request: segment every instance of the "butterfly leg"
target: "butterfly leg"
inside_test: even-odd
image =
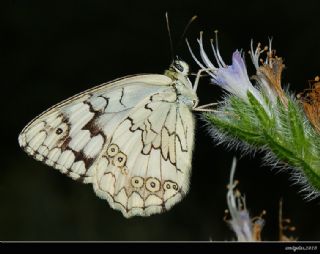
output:
[[[212,71],[215,69],[209,68],[202,68],[204,69],[200,69],[197,74],[196,77],[195,81],[193,85],[193,90],[196,92],[198,85],[198,84],[200,80],[201,74],[204,72]]]
[[[217,111],[209,108],[210,107],[214,105],[216,105],[219,103],[208,103],[210,104],[201,105],[203,106],[196,107],[193,109],[194,111],[205,112],[215,112]],[[211,71],[214,69],[210,68],[202,68],[204,69],[200,69],[197,74],[196,77],[193,87],[193,90],[196,91],[198,86],[199,81],[202,73],[205,72]]]
[[[215,110],[209,107],[211,107],[219,104],[215,102],[212,103],[210,103],[202,105],[193,109],[194,111],[209,112],[216,112],[216,110]]]
[[[216,112],[218,111],[210,108],[211,107],[218,104],[219,103],[210,103],[208,104],[207,104],[197,107],[193,109],[194,111],[203,112]]]
[[[205,104],[196,108],[197,109],[203,109],[216,105],[218,105],[218,103],[208,103],[210,104]]]

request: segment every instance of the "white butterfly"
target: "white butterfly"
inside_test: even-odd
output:
[[[188,192],[194,137],[194,120],[191,110],[203,110],[202,106],[197,108],[198,101],[196,90],[200,74],[193,87],[188,77],[189,67],[185,62],[176,59],[164,75],[152,74],[128,76],[90,89],[72,97],[52,107],[30,122],[23,130],[19,136],[19,144],[29,155],[40,161],[57,169],[74,179],[93,184],[94,190],[99,197],[107,200],[112,208],[120,210],[126,218],[137,215],[144,216],[162,212],[169,209],[183,197]]]

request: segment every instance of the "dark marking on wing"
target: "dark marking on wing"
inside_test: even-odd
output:
[[[188,148],[186,149],[185,150],[182,146],[182,143],[179,135],[176,135],[177,138],[180,145],[181,151],[184,152],[188,152]]]
[[[150,127],[150,131],[151,131],[156,134],[160,134],[158,133],[154,130],[152,128],[152,124],[149,119],[148,117],[147,120],[148,124],[149,122]],[[145,126],[147,127],[146,124]]]
[[[82,152],[84,151],[81,151],[77,152],[73,150],[70,150],[74,153],[75,157],[74,163],[78,161],[83,161],[85,165],[86,171],[88,170],[95,160],[95,158],[90,158],[86,157],[86,155]],[[87,173],[82,174],[84,175]]]
[[[82,127],[82,130],[89,130],[90,134],[91,137],[95,136],[99,134],[101,134],[105,139],[105,135],[102,130],[97,124],[97,119],[103,114],[101,113],[95,113],[95,114],[90,121],[86,122],[88,123]]]
[[[86,177],[84,175],[80,175],[79,178],[76,179],[76,181],[83,183],[84,183]],[[70,176],[70,173],[73,171],[68,171],[68,175]]]
[[[61,147],[62,150],[66,150],[67,149],[69,144],[71,140],[71,137],[69,136],[62,142]]]
[[[154,110],[147,105],[149,104],[145,104],[144,108],[151,111],[152,113],[153,111]]]
[[[121,91],[121,96],[119,101],[121,105],[125,107],[125,106],[122,101],[124,94],[124,86]]]
[[[91,103],[87,100],[83,102],[85,104],[89,106],[89,111],[93,113],[96,113],[98,111],[95,111]]]
[[[104,95],[101,95],[97,96],[103,98],[106,102],[106,106],[104,108],[103,112],[105,112],[109,104],[109,102],[110,98],[108,97],[102,96]]]

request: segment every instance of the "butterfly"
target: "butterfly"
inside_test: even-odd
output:
[[[125,217],[140,216],[147,216],[168,210],[185,196],[189,188],[192,155],[194,144],[194,117],[191,110],[203,111],[203,107],[197,107],[198,99],[196,92],[198,79],[192,84],[188,77],[189,73],[189,65],[185,62],[176,58],[164,75],[156,74],[148,74],[128,76],[100,85],[69,98],[50,108],[30,122],[22,131],[19,136],[19,144],[30,156],[51,166],[72,178],[79,181],[92,184],[95,192],[101,199],[106,199],[112,208],[120,210]]]

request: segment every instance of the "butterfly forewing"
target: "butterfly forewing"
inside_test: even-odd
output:
[[[79,179],[87,183],[93,183],[94,189],[99,197],[106,199],[113,208],[120,210],[127,217],[138,215],[145,216],[166,210],[181,199],[188,189],[193,142],[194,125],[192,113],[187,106],[177,102],[177,93],[173,85],[172,79],[164,75],[139,75],[125,78],[96,87],[71,98],[49,109],[26,126],[19,136],[19,143],[29,155],[57,169],[75,179]]]

